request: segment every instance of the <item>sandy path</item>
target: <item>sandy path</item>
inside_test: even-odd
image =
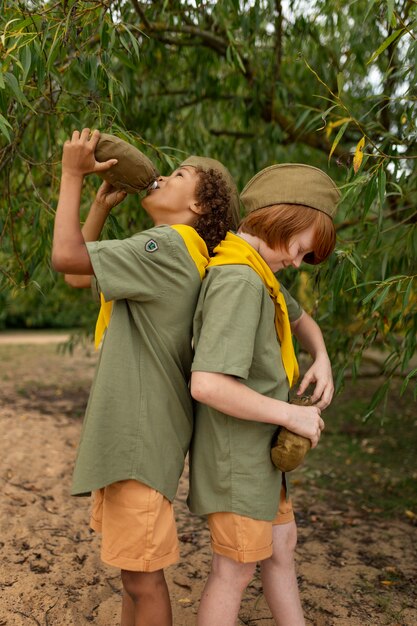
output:
[[[0,626],[23,626],[34,624],[45,626],[117,626],[120,607],[120,586],[118,572],[99,561],[99,538],[87,529],[89,499],[69,497],[69,487],[84,408],[97,354],[77,348],[73,356],[58,354],[55,345],[39,343],[31,345],[1,345],[0,434],[3,445],[0,466],[2,501],[0,516],[0,590]],[[331,494],[303,489],[302,480],[295,474],[293,478],[295,504],[299,529],[297,560],[301,594],[308,626],[417,626],[417,604],[415,584],[417,572],[417,528],[399,521],[368,520],[347,504],[342,510],[333,509]],[[199,597],[209,569],[210,555],[205,521],[189,515],[185,502],[187,479],[184,474],[175,506],[181,545],[181,562],[167,571],[172,600],[175,626],[194,626]],[[251,626],[272,626],[273,622],[262,595],[258,572],[243,599],[239,623]]]
[[[68,341],[70,334],[66,332],[34,331],[28,331],[0,331],[0,345],[35,345],[56,344]]]

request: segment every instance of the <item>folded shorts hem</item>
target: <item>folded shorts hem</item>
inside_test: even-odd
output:
[[[120,555],[114,556],[101,550],[101,560],[106,564],[124,570],[142,572],[154,572],[165,568],[178,562],[180,558],[179,550],[175,550],[177,551],[149,560],[142,558],[138,559],[134,559]]]
[[[272,524],[273,526],[278,525],[284,525],[289,523],[295,520],[294,510],[291,510],[284,513],[280,513],[278,518],[273,521]]]
[[[249,563],[264,560],[272,556],[273,550],[272,542],[267,546],[253,550],[244,550],[232,548],[231,547],[216,543],[212,541],[212,548],[214,553],[230,558],[235,561],[242,563]]]

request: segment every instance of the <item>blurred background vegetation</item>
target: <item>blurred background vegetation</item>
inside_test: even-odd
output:
[[[276,162],[303,162],[325,169],[339,185],[344,196],[337,218],[338,244],[330,260],[321,268],[305,267],[302,273],[289,273],[283,280],[321,325],[331,354],[339,388],[347,371],[355,377],[365,351],[379,349],[382,380],[369,411],[385,398],[394,376],[417,389],[414,357],[417,331],[417,114],[417,0],[374,0],[367,2],[332,0],[245,0],[83,1],[0,0],[0,159],[1,193],[0,218],[0,328],[74,327],[91,331],[97,311],[88,293],[70,289],[50,268],[51,236],[59,186],[61,147],[72,131],[86,126],[117,134],[140,148],[166,174],[188,153],[204,154],[224,161],[241,187],[260,169]],[[129,196],[110,218],[103,237],[124,237],[149,225],[137,196]],[[82,212],[86,213],[100,181],[92,175],[85,182]]]

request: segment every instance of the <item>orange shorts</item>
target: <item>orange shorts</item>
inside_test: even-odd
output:
[[[278,511],[274,520],[270,521],[258,520],[228,512],[218,512],[208,515],[208,523],[210,531],[212,548],[215,553],[225,556],[242,563],[254,562],[268,558],[272,555],[272,530],[274,525],[286,524],[294,521],[294,514],[291,501],[286,499],[286,489],[282,485]]]
[[[165,568],[179,560],[179,547],[172,503],[160,493],[146,485],[135,480],[126,480],[111,484],[93,493],[93,504],[90,522],[91,528],[102,533],[101,558],[106,563],[124,570],[150,572]]]

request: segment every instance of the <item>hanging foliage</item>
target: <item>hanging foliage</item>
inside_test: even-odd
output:
[[[333,357],[338,383],[348,367],[355,374],[365,351],[372,347],[387,355],[381,371],[386,379],[375,402],[382,400],[392,377],[401,374],[405,384],[415,384],[416,373],[410,363],[416,347],[417,204],[416,97],[416,3],[379,0],[369,3],[316,0],[312,2],[258,0],[254,2],[236,1],[156,2],[132,0],[91,2],[69,0],[58,3],[36,0],[0,2],[0,167],[2,190],[0,213],[0,324],[74,324],[79,318],[76,307],[65,307],[64,302],[87,302],[87,297],[70,291],[50,269],[51,232],[58,193],[62,144],[75,128],[90,127],[117,134],[138,146],[166,173],[186,154],[202,153],[222,160],[229,167],[240,187],[259,169],[275,162],[303,162],[322,167],[338,182],[344,197],[337,217],[338,245],[331,259],[321,268],[305,268],[303,279],[295,274],[287,277],[302,301],[320,323]],[[129,197],[110,218],[104,237],[123,237],[149,224],[135,197]],[[83,216],[91,202],[99,181],[93,176],[86,179],[83,197]],[[91,325],[93,312],[84,322]]]

